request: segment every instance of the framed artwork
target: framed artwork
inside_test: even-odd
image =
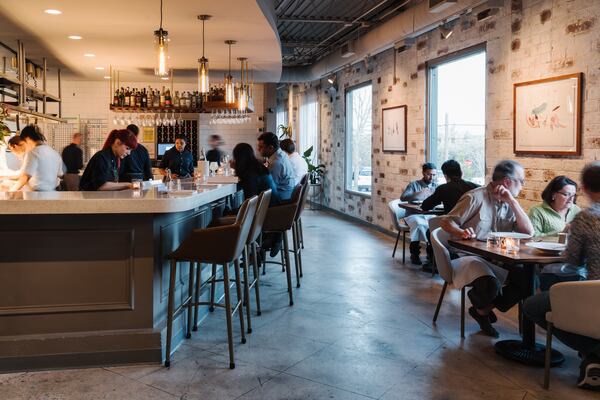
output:
[[[513,95],[513,150],[516,155],[556,155],[573,156],[581,154],[581,87],[582,73],[561,76],[514,84]]]
[[[384,152],[407,152],[407,106],[404,105],[392,107],[382,109],[382,148]]]

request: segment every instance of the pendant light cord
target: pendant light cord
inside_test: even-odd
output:
[[[205,31],[204,29],[205,25],[205,21],[203,18],[202,23],[203,27],[202,32],[202,39],[203,49],[202,58],[205,58]]]
[[[228,74],[231,75],[231,44],[229,44],[229,61]]]
[[[160,28],[162,31],[163,14],[163,0],[160,0]]]

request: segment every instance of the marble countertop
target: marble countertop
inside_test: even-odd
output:
[[[173,190],[166,193],[164,185],[156,186],[143,190],[129,190],[109,192],[0,192],[0,215],[64,214],[78,214],[161,213],[169,213],[185,211],[213,202],[236,192],[236,185],[232,183],[214,183],[209,180],[204,184],[197,186],[191,182],[181,183],[181,190]]]

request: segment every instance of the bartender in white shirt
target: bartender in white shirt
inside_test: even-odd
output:
[[[17,191],[21,189],[35,191],[55,191],[59,185],[59,180],[64,174],[65,168],[60,155],[53,149],[45,143],[45,138],[36,125],[28,125],[21,131],[20,136],[25,142],[27,150],[21,175],[12,187],[10,191]]]
[[[303,176],[308,173],[308,166],[305,160],[296,151],[294,142],[290,139],[285,139],[280,142],[280,147],[288,156],[294,173],[295,185],[298,185]]]

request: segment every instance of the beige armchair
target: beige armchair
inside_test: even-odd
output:
[[[546,314],[547,326],[547,339],[545,365],[544,388],[548,389],[550,369],[552,336],[553,329],[557,328],[564,331],[600,340],[600,307],[597,306],[600,302],[600,280],[592,280],[594,281],[572,282],[566,282],[553,285],[550,289],[550,301],[552,311]]]

